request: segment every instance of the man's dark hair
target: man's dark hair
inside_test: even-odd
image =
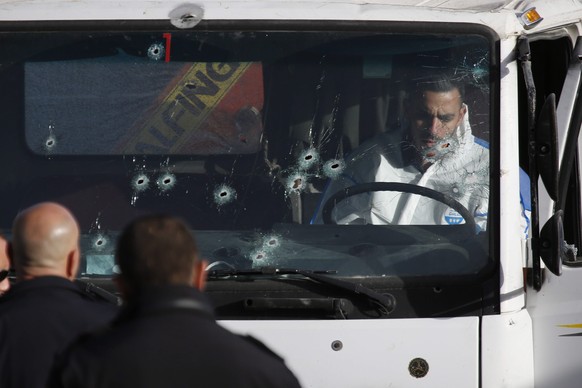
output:
[[[412,94],[415,100],[418,98],[422,97],[423,93],[428,91],[441,93],[448,92],[456,88],[459,92],[461,97],[461,104],[463,101],[465,92],[463,83],[455,79],[455,77],[447,74],[437,73],[413,78]]]
[[[138,218],[130,223],[124,230],[118,240],[116,252],[116,259],[126,283],[134,288],[141,288],[149,286],[170,285],[175,284],[188,285],[192,277],[192,273],[195,263],[198,258],[198,250],[195,240],[188,227],[183,221],[173,217],[162,215],[151,215]]]

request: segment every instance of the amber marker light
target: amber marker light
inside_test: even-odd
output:
[[[543,19],[537,11],[535,7],[533,7],[520,14],[517,15],[525,29],[529,29],[532,28],[541,22]]]

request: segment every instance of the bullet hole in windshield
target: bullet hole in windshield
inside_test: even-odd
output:
[[[312,168],[317,165],[320,159],[320,156],[316,149],[310,148],[304,151],[303,151],[298,160],[298,165],[299,169],[304,171]]]
[[[165,49],[163,44],[161,43],[153,43],[148,49],[147,54],[150,59],[157,61],[163,58],[165,53]]]
[[[53,152],[57,145],[57,138],[54,132],[55,128],[55,126],[53,123],[49,123],[48,127],[48,131],[49,133],[44,142],[42,145],[43,150],[48,153]]]
[[[272,250],[279,247],[280,245],[280,238],[277,236],[269,235],[271,236],[265,236],[263,240],[263,249],[266,250]]]
[[[133,191],[131,199],[131,205],[135,205],[138,198],[138,194],[143,192],[148,189],[150,181],[149,177],[143,173],[139,173],[133,177],[132,182],[132,187]]]
[[[108,244],[108,239],[105,235],[99,234],[93,239],[92,246],[92,248],[97,251],[102,250],[106,248]]]
[[[214,193],[214,201],[219,207],[228,204],[232,202],[236,199],[236,191],[231,187],[225,184],[222,184],[215,188]]]
[[[286,178],[285,185],[287,193],[295,193],[305,191],[310,185],[310,179],[316,177],[322,178],[337,179],[344,171],[346,167],[344,160],[340,159],[331,159],[321,164],[320,155],[314,148],[310,148],[302,153],[299,157],[297,166],[294,167]]]
[[[287,180],[286,187],[288,192],[300,192],[304,190],[306,186],[307,182],[307,178],[306,174],[302,174],[302,173],[297,172],[292,174],[287,178]]]
[[[255,250],[257,251],[253,251],[250,255],[250,258],[252,262],[252,266],[256,268],[257,267],[261,267],[269,264],[270,260],[268,255],[265,251],[259,250]]]
[[[157,183],[158,188],[162,191],[167,191],[171,189],[175,186],[176,182],[176,178],[173,174],[169,173],[163,175],[158,178]]]
[[[467,81],[480,88],[488,91],[489,87],[489,63],[488,56],[483,54],[483,55],[476,57],[479,59],[473,60],[466,57],[464,58],[463,62],[457,71],[457,72],[462,73],[466,73]]]
[[[141,161],[134,156],[131,161],[133,174],[130,179],[129,183],[132,189],[131,200],[130,205],[135,206],[140,194],[146,191],[150,186],[150,177],[146,173],[148,170],[146,164],[146,159],[143,157]]]
[[[91,226],[89,230],[89,235],[90,237],[88,251],[93,253],[102,251],[110,249],[110,238],[106,234],[101,231],[101,214],[99,213],[97,217]]]
[[[150,182],[148,176],[144,174],[139,174],[134,178],[133,182],[133,186],[132,184],[134,190],[140,192],[146,190],[148,187]]]
[[[47,152],[49,152],[53,150],[56,146],[57,142],[55,137],[53,136],[55,135],[49,135],[44,144],[44,147]]]
[[[323,174],[327,177],[331,179],[336,179],[342,174],[345,169],[345,162],[340,159],[333,159],[325,162],[323,166]]]
[[[480,50],[475,50],[474,52],[470,52],[466,55],[457,63],[453,65],[454,69],[454,75],[456,80],[463,83],[474,86],[485,92],[489,92],[489,57],[488,52]]]
[[[282,244],[282,240],[281,236],[274,234],[270,234],[266,235],[263,235],[259,241],[257,241],[258,244],[255,249],[250,252],[249,259],[251,260],[253,267],[260,267],[273,264],[275,260],[280,256],[276,253],[280,248]]]
[[[462,199],[467,193],[474,192],[481,192],[488,197],[489,185],[483,185],[484,179],[487,179],[489,175],[489,169],[487,165],[483,167],[475,170],[464,169],[457,171],[458,175],[457,183],[440,190],[444,193],[458,200]]]

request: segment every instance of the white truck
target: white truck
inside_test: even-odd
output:
[[[7,236],[16,211],[34,203],[50,199],[67,205],[77,216],[83,231],[84,260],[80,280],[113,291],[114,247],[117,234],[130,219],[143,213],[160,212],[181,216],[192,226],[203,256],[209,261],[207,293],[222,324],[236,332],[253,334],[282,356],[305,388],[336,387],[479,387],[483,388],[578,387],[582,378],[582,262],[576,255],[582,241],[581,68],[582,2],[577,0],[202,0],[198,1],[4,0],[0,2],[0,114],[2,118],[0,227]],[[392,182],[369,182],[323,203],[327,186],[349,169],[355,152],[380,134],[406,134],[409,85],[421,74],[448,73],[464,85],[463,97],[473,135],[488,151],[485,169],[452,171],[455,184],[431,190],[418,182],[395,186]],[[331,216],[337,203],[353,195],[368,196],[377,191],[392,191],[396,202],[423,195],[436,201],[435,223],[336,224]],[[487,205],[485,228],[475,228],[476,212],[457,200],[475,181],[486,182],[478,191]],[[402,141],[385,146],[397,150]]]

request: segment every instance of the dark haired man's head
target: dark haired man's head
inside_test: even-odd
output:
[[[419,101],[426,92],[445,93],[456,89],[459,93],[461,98],[460,102],[463,103],[463,99],[465,91],[464,88],[464,84],[453,77],[446,74],[437,73],[424,76],[414,77],[412,90],[413,100]]]
[[[192,286],[202,289],[204,282],[204,263],[198,259],[198,249],[194,238],[186,224],[177,218],[161,215],[140,217],[130,223],[123,231],[118,241],[116,253],[116,260],[121,272],[122,292],[126,294],[151,286],[180,285]]]
[[[410,136],[421,160],[422,165],[426,168],[443,154],[449,151],[453,143],[452,139],[455,135],[455,130],[461,123],[466,112],[466,107],[463,102],[464,87],[449,77],[440,75],[416,79],[412,93],[412,97],[407,108],[410,122]]]

